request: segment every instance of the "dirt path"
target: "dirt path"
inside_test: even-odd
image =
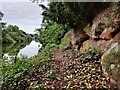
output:
[[[104,89],[108,89],[110,87],[109,84],[109,78],[106,78],[103,74],[101,70],[101,68],[100,63],[95,61],[91,61],[83,63],[81,63],[81,58],[78,57],[78,53],[71,50],[62,51],[60,50],[56,50],[53,55],[53,57],[51,61],[47,64],[46,63],[43,71],[40,71],[33,74],[34,78],[33,77],[33,81],[37,81],[39,85],[40,84],[45,85],[45,86],[47,89],[62,90],[66,88],[77,89],[77,90],[82,89],[84,90],[85,89],[91,88],[95,90],[99,89],[103,90]],[[56,74],[56,78],[54,79],[45,77],[45,72],[47,71],[51,71],[51,70],[55,72]]]

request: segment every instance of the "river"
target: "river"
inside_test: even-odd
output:
[[[29,58],[34,56],[38,54],[39,50],[42,46],[42,44],[39,44],[41,43],[35,41],[31,41],[31,42],[27,44],[23,43],[18,43],[13,45],[9,44],[11,45],[7,45],[4,47],[3,45],[3,49],[4,57],[7,56],[9,59],[11,56],[15,56],[20,57],[25,56]]]
[[[38,42],[34,41],[33,41],[28,45],[27,45],[22,49],[20,51],[17,56],[19,57],[23,56],[27,56],[29,58],[38,54],[38,52],[42,45]]]

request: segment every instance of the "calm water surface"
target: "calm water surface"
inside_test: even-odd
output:
[[[4,45],[3,50],[4,56],[2,57],[8,57],[10,60],[11,55],[12,57],[15,56],[20,57],[25,56],[29,58],[34,56],[38,54],[39,50],[42,46],[42,44],[39,44],[41,43],[34,41],[29,42],[31,43],[20,43],[14,44],[10,45],[12,44],[8,45],[6,45],[8,44]]]
[[[38,52],[42,45],[38,42],[34,41],[33,40],[30,44],[25,46],[24,48],[20,50],[17,56],[20,57],[22,56],[20,55],[24,56],[27,56],[29,58],[38,54]]]

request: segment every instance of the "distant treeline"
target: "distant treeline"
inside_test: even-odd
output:
[[[26,42],[30,42],[32,40],[32,36],[29,34],[19,29],[19,27],[15,25],[8,25],[7,27],[6,23],[1,23],[2,28],[1,26],[2,34],[2,42],[5,43],[13,43]]]

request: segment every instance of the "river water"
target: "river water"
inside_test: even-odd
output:
[[[34,56],[38,54],[39,50],[42,46],[42,44],[39,44],[41,43],[35,41],[31,41],[31,42],[27,44],[23,43],[19,43],[12,45],[7,45],[4,47],[3,45],[3,50],[4,56],[3,57],[7,56],[9,59],[11,56],[15,56],[20,57],[25,56],[29,58]]]
[[[27,56],[29,58],[38,54],[38,52],[42,45],[38,42],[34,41],[33,41],[28,45],[27,45],[22,49],[20,51],[17,56],[19,57],[23,56]]]

